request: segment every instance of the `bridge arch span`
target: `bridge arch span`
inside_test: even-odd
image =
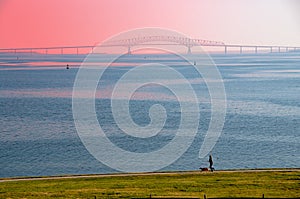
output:
[[[187,37],[167,36],[145,36],[141,37],[137,37],[119,40],[116,40],[105,42],[101,45],[104,46],[120,46],[127,47],[128,49],[128,54],[132,53],[131,52],[131,47],[146,44],[150,42],[169,42],[167,43],[162,44],[164,45],[173,44],[185,46],[188,48],[188,53],[191,53],[191,48],[194,46],[226,46],[223,42],[207,40],[197,39],[192,39]]]

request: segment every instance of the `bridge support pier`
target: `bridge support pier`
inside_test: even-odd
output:
[[[243,52],[242,46],[240,46],[240,54],[244,53]]]
[[[270,47],[270,52],[273,53],[273,47]]]
[[[255,51],[256,55],[258,51],[258,47],[256,46],[255,46]]]
[[[188,46],[188,49],[187,54],[192,54],[191,50],[191,46]]]
[[[131,46],[128,46],[128,50],[127,54],[130,55],[131,53]]]
[[[224,51],[225,54],[227,54],[227,46],[225,46]]]
[[[281,48],[279,46],[278,48],[278,52],[280,53],[281,52]]]

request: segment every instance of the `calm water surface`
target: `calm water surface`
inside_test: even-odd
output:
[[[111,173],[116,171],[98,162],[85,148],[78,136],[74,124],[72,112],[72,90],[77,71],[81,60],[74,57],[53,57],[46,60],[27,59],[23,62],[12,58],[6,59],[2,55],[0,66],[0,177],[101,173]],[[300,168],[300,55],[294,54],[265,54],[263,55],[215,55],[213,58],[219,69],[224,81],[227,97],[227,111],[226,120],[222,134],[212,152],[216,169],[255,168]],[[111,112],[109,96],[101,91],[96,100],[96,109],[99,122],[108,136],[116,145],[127,150],[138,152],[145,152],[154,150],[162,147],[172,139],[180,121],[180,108],[172,93],[164,87],[155,85],[148,85],[137,90],[137,95],[130,101],[130,111],[133,121],[140,125],[146,125],[150,122],[149,109],[153,104],[159,103],[166,108],[168,117],[160,135],[144,140],[136,139],[123,133],[115,123]],[[182,66],[177,63],[173,67],[193,83],[193,87],[200,99],[200,119],[198,133],[192,145],[184,155],[174,163],[162,170],[195,170],[202,166],[208,166],[207,159],[198,159],[199,150],[208,126],[210,118],[210,101],[205,83],[198,78],[193,68]],[[106,71],[102,82],[104,89],[110,88],[124,73],[132,68],[128,62],[124,61]],[[71,69],[67,71],[64,67],[66,63],[71,63]]]

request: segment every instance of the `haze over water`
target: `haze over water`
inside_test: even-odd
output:
[[[74,124],[72,112],[72,96],[73,84],[80,64],[83,58],[75,55],[65,55],[61,56],[49,55],[47,59],[35,55],[31,56],[23,55],[17,60],[15,56],[0,55],[0,169],[0,177],[25,176],[36,176],[70,174],[111,173],[115,171],[97,161],[85,148],[78,136]],[[220,55],[211,55],[223,78],[227,97],[227,111],[226,120],[222,134],[212,152],[215,169],[262,168],[299,168],[300,164],[300,68],[300,54],[294,53],[271,54]],[[100,82],[104,85],[104,91],[96,93],[96,107],[98,120],[109,138],[117,145],[124,149],[141,153],[157,149],[168,143],[173,137],[180,120],[180,107],[174,95],[168,90],[158,85],[149,85],[137,90],[130,103],[130,112],[134,121],[138,124],[143,126],[149,123],[149,108],[154,104],[159,103],[167,109],[168,117],[164,128],[159,136],[141,141],[123,134],[114,121],[110,108],[109,94],[112,86],[124,73],[132,68],[132,63],[125,58],[109,68]],[[167,55],[164,59],[191,82],[200,100],[200,120],[198,133],[192,145],[184,155],[173,164],[163,169],[175,171],[180,170],[196,170],[200,167],[208,167],[207,159],[198,159],[199,150],[208,126],[210,118],[210,98],[204,81],[195,74],[195,70],[175,60],[170,60]],[[141,63],[145,55],[133,55],[136,61]],[[158,56],[152,55],[147,55],[148,60],[155,60]],[[65,69],[66,64],[70,64],[70,70]],[[173,84],[181,84],[175,79]]]

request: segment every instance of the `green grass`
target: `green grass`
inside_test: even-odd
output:
[[[136,176],[121,176],[99,177],[68,179],[52,179],[0,182],[0,198],[94,198],[95,195],[98,198],[121,198],[144,197],[149,197],[150,193],[154,197],[190,197],[203,198],[205,193],[208,198],[217,197],[262,197],[263,193],[266,198],[271,197],[300,197],[300,171],[260,171],[258,172],[205,172],[183,173],[158,175]]]

